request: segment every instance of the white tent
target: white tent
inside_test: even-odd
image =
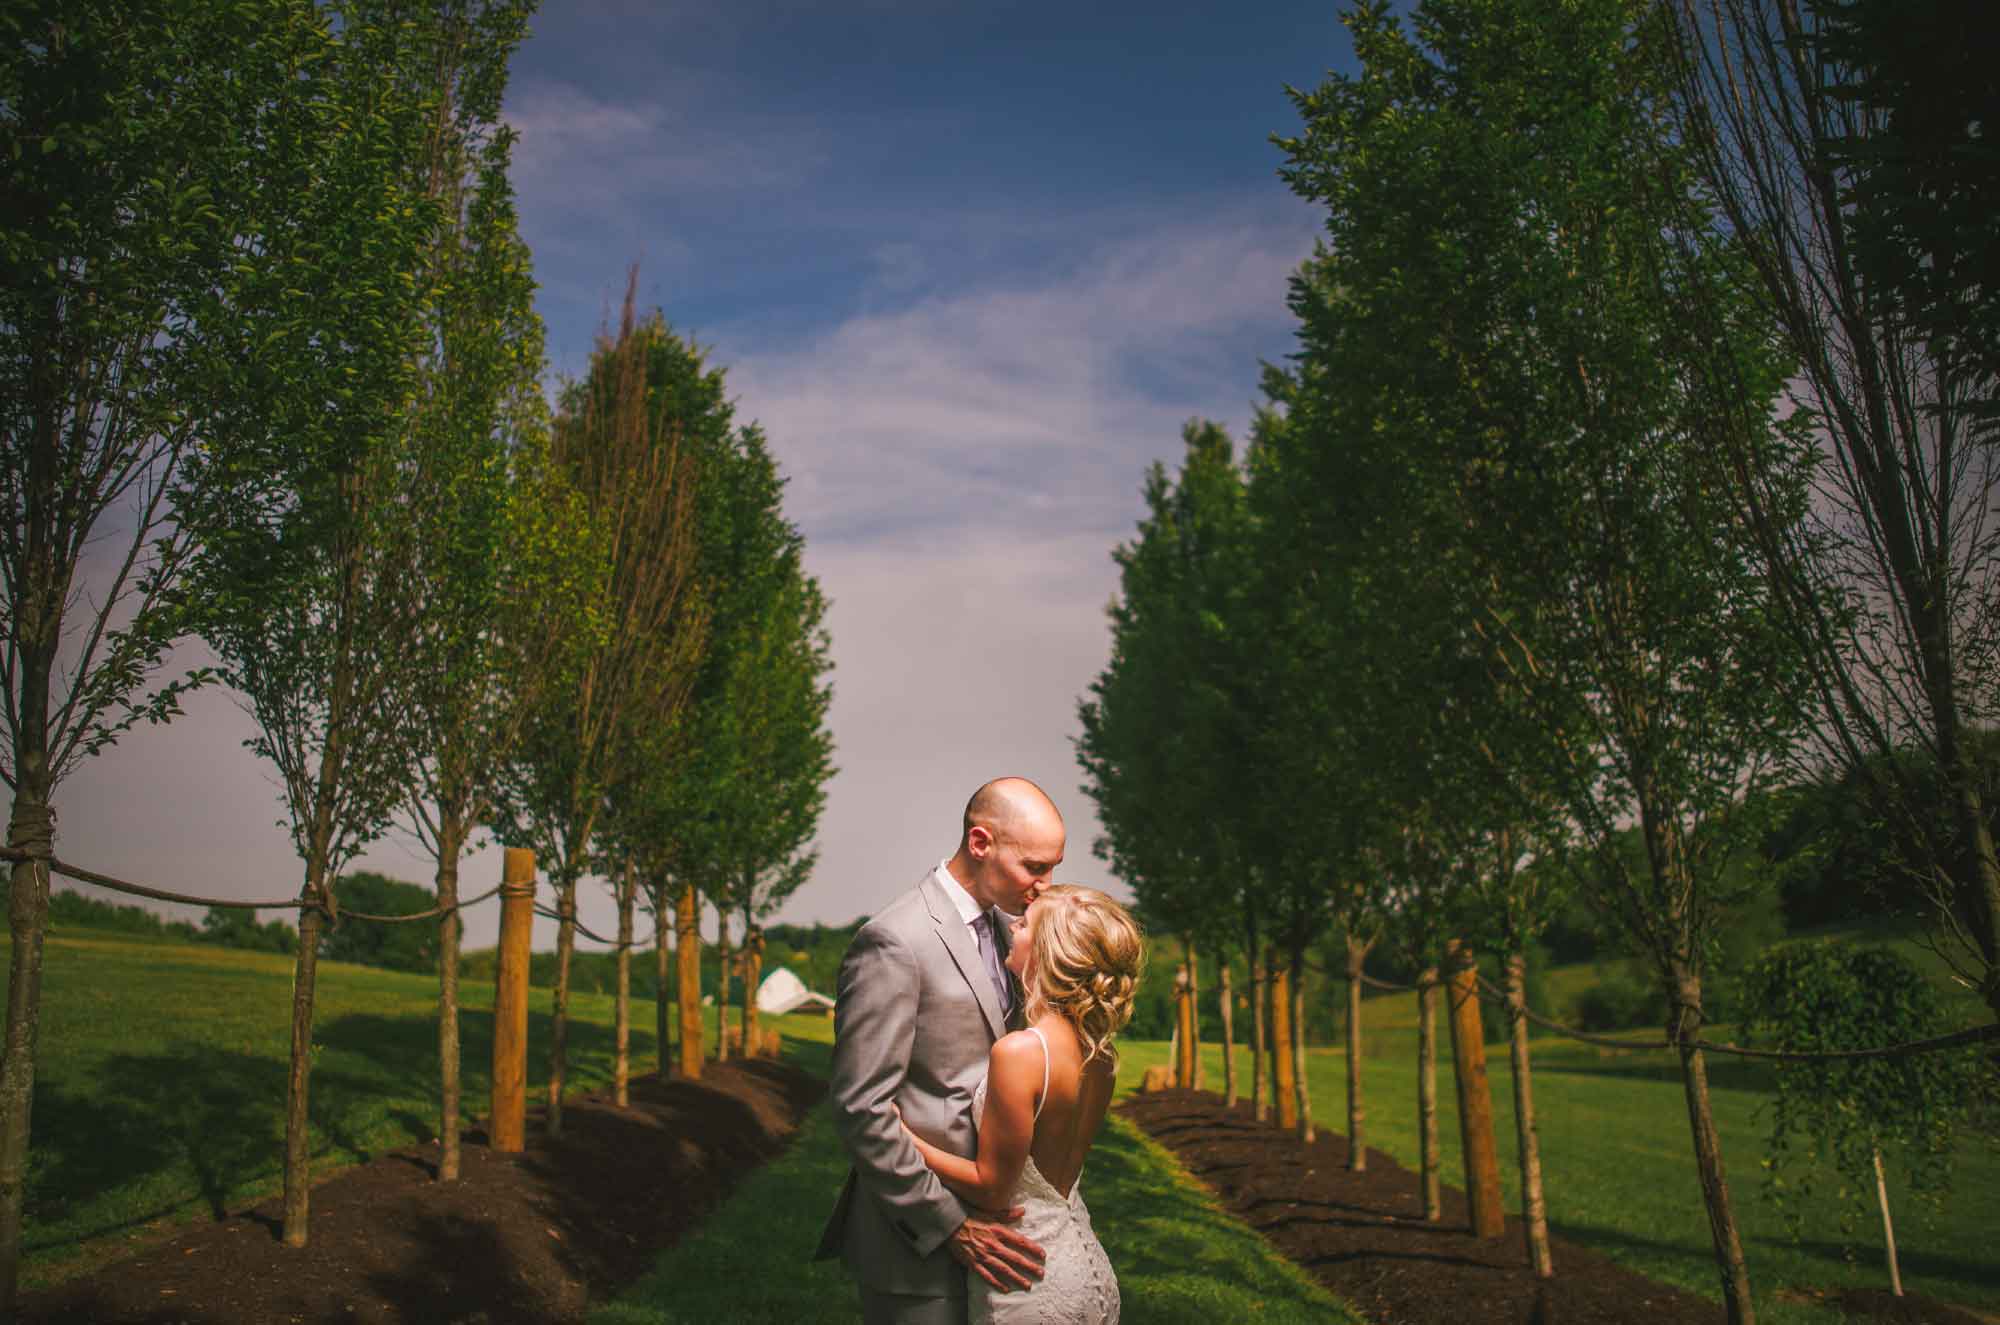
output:
[[[832,998],[809,990],[795,973],[785,967],[779,967],[763,980],[757,992],[756,999],[760,1013],[777,1015],[801,1010],[816,1011],[830,1011],[835,1004]]]

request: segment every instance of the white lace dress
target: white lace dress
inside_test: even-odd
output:
[[[1027,1160],[1013,1202],[1025,1209],[1018,1230],[1041,1246],[1045,1253],[1044,1276],[1029,1289],[1000,1294],[976,1275],[970,1276],[970,1320],[973,1325],[1116,1325],[1120,1316],[1119,1290],[1109,1260],[1095,1234],[1082,1196],[1080,1177],[1066,1198],[1040,1173],[1031,1155]],[[987,1087],[983,1081],[976,1089],[972,1105],[975,1122],[982,1119]],[[1048,1049],[1039,1028],[1029,1027],[1043,1043],[1044,1083],[1041,1100],[1046,1101],[1048,1080]]]

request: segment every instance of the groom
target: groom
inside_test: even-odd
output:
[[[969,1156],[976,1152],[971,1097],[984,1074],[991,1046],[1017,1014],[1020,994],[1004,969],[1008,927],[995,910],[1021,915],[1063,858],[1066,830],[1053,802],[1033,782],[1011,776],[982,785],[965,807],[958,851],[862,927],[845,956],[839,976],[830,1095],[837,1129],[854,1165],[823,1235],[816,1258],[841,1256],[859,1283],[864,1320],[871,1325],[962,1325],[966,1318],[967,1268],[1002,1290],[1024,1288],[1042,1275],[1043,1251],[1011,1225],[1021,1212],[971,1211],[940,1183],[903,1132],[903,1123],[939,1146]]]

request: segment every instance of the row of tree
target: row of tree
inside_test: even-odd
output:
[[[191,686],[226,681],[257,724],[252,747],[274,770],[302,868],[285,1167],[285,1241],[306,1242],[308,1096],[316,963],[340,914],[342,869],[395,822],[411,827],[436,858],[435,951],[440,976],[441,1177],[458,1168],[458,864],[479,827],[538,853],[560,923],[549,1127],[560,1130],[568,985],[580,881],[607,878],[621,901],[621,958],[629,961],[635,896],[664,916],[702,897],[751,924],[802,878],[829,768],[826,607],[780,504],[782,480],[760,430],[736,423],[720,371],[691,343],[635,308],[636,271],[583,376],[549,398],[530,257],[518,231],[501,97],[533,0],[213,0],[49,0],[0,15],[0,157],[11,164],[0,224],[0,604],[13,941],[4,1063],[0,1063],[0,1315],[12,1300],[20,1239],[57,786],[136,723],[168,721]],[[215,662],[184,674],[165,667],[170,648],[197,636]]]
[[[1768,827],[1777,786],[1843,777],[1895,831],[1896,885],[1919,901],[1962,979],[2000,1016],[2000,875],[1973,736],[2000,702],[1991,411],[1990,295],[1953,296],[1932,278],[1977,239],[1922,221],[1925,197],[1954,187],[1897,132],[1914,103],[1961,138],[1978,135],[1979,96],[1897,81],[1881,62],[1909,53],[1856,35],[1957,11],[1954,6],[1775,0],[1428,0],[1403,19],[1386,0],[1358,0],[1345,13],[1360,71],[1293,95],[1303,126],[1280,143],[1292,189],[1324,211],[1326,237],[1292,282],[1298,353],[1272,368],[1244,455],[1215,424],[1190,423],[1178,472],[1153,467],[1137,539],[1120,549],[1111,660],[1081,705],[1080,757],[1107,832],[1101,846],[1157,929],[1183,936],[1188,953],[1253,955],[1253,1092],[1262,1112],[1264,1019],[1293,1024],[1308,952],[1327,933],[1345,946],[1350,1164],[1366,1163],[1359,1072],[1363,961],[1380,948],[1418,972],[1427,1029],[1450,939],[1500,953],[1506,974],[1525,1217],[1535,1272],[1550,1275],[1523,1006],[1525,952],[1577,890],[1647,959],[1668,1037],[1676,1042],[1728,1319],[1753,1315],[1700,1049],[1707,962],[1733,894],[1767,881],[1733,865]],[[1278,1090],[1304,1093],[1282,1032],[1274,1036]],[[1426,1154],[1436,1151],[1431,1101],[1422,1101]]]

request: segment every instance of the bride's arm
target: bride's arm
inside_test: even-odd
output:
[[[910,1133],[927,1166],[963,1200],[987,1210],[1007,1209],[1026,1163],[1033,1136],[1035,1101],[1043,1076],[1040,1044],[1032,1035],[1018,1031],[996,1042],[990,1055],[985,1108],[978,1129],[978,1153],[973,1159],[954,1154]]]

